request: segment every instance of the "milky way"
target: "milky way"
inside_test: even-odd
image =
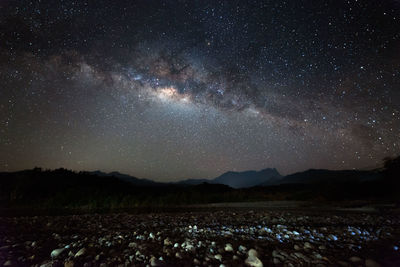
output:
[[[274,167],[284,174],[312,168],[347,169],[377,167],[384,157],[398,155],[400,150],[400,5],[398,1],[144,1],[1,1],[0,14],[0,171],[11,171],[38,166],[49,168],[63,167],[75,170],[115,170],[133,175],[162,181],[186,178],[211,178],[229,170],[244,170]]]

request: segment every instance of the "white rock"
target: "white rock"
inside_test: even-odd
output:
[[[75,257],[78,257],[84,255],[86,253],[86,249],[84,248],[80,249],[75,255]]]
[[[247,248],[241,245],[240,245],[238,249],[239,251],[243,253],[247,251]]]
[[[222,261],[222,255],[218,254],[217,254],[213,257],[216,259],[220,261]]]
[[[170,238],[166,238],[166,240],[165,238],[163,244],[164,242],[164,246],[168,246],[172,245],[172,242],[168,239]]]
[[[150,266],[158,266],[159,264],[159,262],[153,255],[150,259]]]
[[[256,267],[263,267],[263,264],[257,256],[258,256],[258,254],[256,250],[252,249],[250,249],[248,253],[248,257],[245,261],[245,264],[249,266]]]
[[[55,258],[59,256],[65,249],[66,248],[59,248],[54,250],[53,250],[50,255],[52,257],[50,258]]]
[[[182,259],[182,255],[178,252],[176,252],[175,257],[179,259]]]
[[[229,243],[228,242],[225,246],[225,251],[230,252],[234,251],[233,250],[233,248],[231,244]]]

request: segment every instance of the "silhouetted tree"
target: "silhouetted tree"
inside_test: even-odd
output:
[[[384,159],[384,170],[386,178],[392,181],[394,181],[399,182],[400,178],[400,156],[396,156],[398,157],[388,157]]]

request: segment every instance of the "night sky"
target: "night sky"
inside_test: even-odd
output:
[[[305,1],[301,0],[285,1],[148,1],[4,1],[0,2],[0,171],[12,171],[35,167],[89,170],[118,171],[140,177],[163,181],[191,178],[213,178],[228,170],[238,171],[276,167],[283,175],[312,168],[346,169],[375,167],[386,157],[400,154],[400,1]]]

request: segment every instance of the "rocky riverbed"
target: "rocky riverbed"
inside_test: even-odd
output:
[[[302,210],[284,211],[248,209],[236,210],[221,209],[210,212],[202,211],[144,214],[130,214],[126,213],[55,216],[0,217],[0,266],[166,266],[296,266],[300,265],[315,266],[400,266],[400,217],[398,213],[326,212],[309,212]]]

